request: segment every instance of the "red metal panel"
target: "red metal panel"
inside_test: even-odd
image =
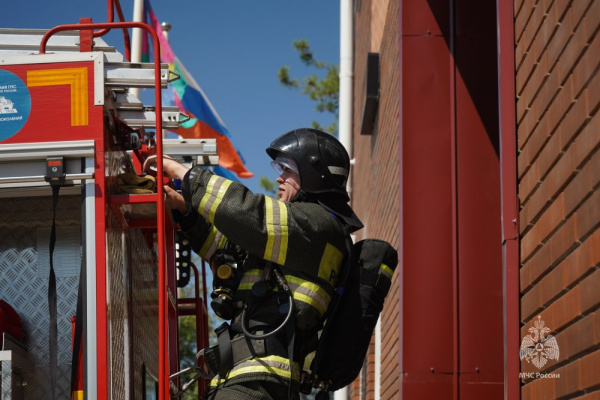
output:
[[[469,68],[460,69],[456,75],[457,177],[457,213],[459,276],[458,290],[459,355],[459,369],[461,378],[460,399],[501,399],[503,392],[503,344],[502,295],[502,273],[500,235],[500,207],[499,160],[497,152],[497,127],[495,115],[492,111],[496,110],[496,96],[480,97],[474,92],[488,90],[493,94],[495,90],[495,78],[479,63],[475,78]],[[486,54],[486,39],[480,39],[482,47],[474,46],[471,37],[470,50],[466,52],[456,51],[462,56],[477,50],[482,54]],[[479,374],[487,376],[486,382],[478,382]],[[468,88],[462,77],[470,73]],[[488,64],[496,65],[493,57]],[[489,118],[495,120],[491,122],[484,119]],[[494,41],[491,46],[493,56]]]
[[[402,375],[402,392],[401,399],[414,400],[451,399],[453,387],[453,374],[423,373],[415,373],[407,372]]]
[[[505,283],[503,313],[506,322],[504,328],[505,356],[505,399],[520,400],[520,385],[519,374],[520,370],[519,355],[520,338],[519,325],[520,320],[519,313],[520,308],[519,299],[519,256],[517,174],[517,160],[515,103],[516,99],[515,90],[514,15],[513,2],[497,0],[498,15],[497,26],[499,37],[498,59],[499,81],[499,97],[501,165],[502,225],[503,264],[503,275]]]
[[[94,62],[66,62],[47,64],[32,64],[3,66],[2,69],[9,71],[18,76],[26,84],[31,103],[31,110],[26,122],[16,134],[1,141],[3,144],[77,140],[97,140],[97,146],[102,146],[103,126],[103,106],[94,106]],[[80,117],[73,120],[74,114]],[[43,75],[49,71],[51,75]]]
[[[444,38],[423,36],[402,36],[401,41],[402,57],[404,61],[402,66],[401,111],[402,117],[401,140],[401,206],[402,234],[402,303],[403,355],[402,366],[404,374],[423,373],[430,374],[447,373],[453,371],[453,314],[452,261],[453,257],[452,236],[452,214],[450,105],[451,101],[450,80],[450,58]]]
[[[485,374],[461,374],[460,379],[459,386],[460,400],[480,400],[503,399],[503,387],[502,376],[500,376],[500,381],[498,381],[498,375],[496,374],[489,375]]]
[[[457,195],[457,211],[459,278],[459,325],[460,373],[494,375],[497,383],[502,382],[503,366],[502,275],[501,252],[499,159],[497,101],[496,37],[494,29],[484,29],[478,32],[478,25],[470,23],[479,17],[463,9],[461,21],[464,26],[456,28],[467,33],[455,37],[454,52],[456,67]],[[489,390],[487,398],[502,396],[502,387],[498,385],[485,385]],[[473,9],[482,15],[488,15],[481,6]],[[467,5],[459,0],[461,10]],[[495,8],[493,3],[487,6]]]
[[[453,0],[418,0],[416,1],[401,1],[401,5],[400,9],[401,15],[401,22],[402,35],[411,36],[447,36],[450,31],[450,22],[451,4]]]
[[[496,34],[494,28],[495,4],[473,4],[469,0],[423,1],[402,2],[400,47],[402,71],[400,112],[402,124],[401,139],[402,293],[402,396],[407,399],[432,398],[458,398],[462,399],[501,398],[503,391],[502,266],[501,261],[499,156],[497,102]],[[434,37],[436,31],[445,35]],[[429,27],[438,24],[437,30]]]

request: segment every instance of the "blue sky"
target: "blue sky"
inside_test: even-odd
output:
[[[292,129],[308,126],[314,119],[326,125],[335,118],[329,114],[318,113],[309,99],[295,91],[282,87],[277,79],[278,68],[285,65],[290,67],[292,76],[304,77],[315,72],[302,64],[292,46],[293,40],[308,39],[317,59],[339,64],[339,0],[254,0],[150,0],[159,21],[167,21],[173,26],[168,36],[173,50],[204,91],[227,126],[245,160],[248,169],[255,174],[255,178],[242,180],[251,190],[260,191],[258,183],[260,176],[267,176],[273,181],[276,175],[269,165],[269,159],[264,150],[275,137]],[[91,17],[94,22],[105,22],[107,18],[106,0],[37,0],[29,1],[17,0],[4,4],[0,19],[0,28],[22,28],[47,29],[57,25],[77,23],[80,17]],[[117,33],[111,33],[104,38],[110,44],[122,50],[123,40]],[[126,19],[131,20],[133,11],[133,0],[123,0],[121,4]]]

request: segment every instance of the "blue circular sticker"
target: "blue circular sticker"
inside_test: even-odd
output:
[[[20,131],[28,119],[31,108],[31,97],[28,89],[24,82],[16,75],[9,71],[0,69],[0,142],[13,136]]]

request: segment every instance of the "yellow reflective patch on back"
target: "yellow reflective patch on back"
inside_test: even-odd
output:
[[[334,287],[337,281],[341,266],[343,258],[343,253],[334,246],[327,242],[319,267],[318,276],[323,279],[330,283],[331,286]]]

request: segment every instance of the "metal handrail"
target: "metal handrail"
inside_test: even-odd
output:
[[[11,183],[39,182],[43,182],[46,181],[46,177],[42,175],[38,175],[34,176],[12,177],[0,177],[0,184]],[[62,178],[68,181],[90,179],[94,179],[94,173],[77,173],[75,174],[67,174]]]
[[[114,9],[117,8],[117,13],[121,22],[124,22],[125,20],[120,4],[120,0],[107,0],[107,9],[108,11],[107,22],[112,23],[114,22]],[[129,61],[131,60],[130,47],[131,46],[130,41],[129,33],[126,28],[123,28],[124,43],[125,53],[125,58]],[[106,35],[111,29],[101,29],[103,30],[93,32],[93,37],[100,37]]]

